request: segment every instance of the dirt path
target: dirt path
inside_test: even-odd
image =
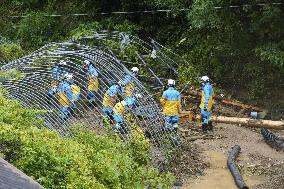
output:
[[[276,186],[270,178],[277,176],[276,181],[282,178],[284,173],[279,167],[284,167],[284,152],[278,152],[266,144],[263,140],[261,135],[258,130],[255,131],[251,129],[232,125],[218,125],[215,131],[215,135],[227,136],[227,138],[211,140],[196,140],[195,143],[203,150],[203,154],[205,161],[209,162],[210,166],[205,170],[205,174],[195,179],[191,179],[181,188],[186,189],[237,189],[231,174],[227,168],[227,154],[230,148],[236,144],[240,145],[242,149],[239,157],[237,163],[240,167],[241,172],[246,183],[251,188],[266,189],[271,188],[269,184]],[[284,188],[284,182],[280,181],[276,188]],[[274,172],[278,167],[279,171]],[[283,132],[278,134],[283,134]]]

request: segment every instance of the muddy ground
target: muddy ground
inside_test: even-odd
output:
[[[203,170],[202,173],[198,172],[187,177],[183,175],[181,179],[183,182],[183,186],[178,188],[187,189],[237,189],[233,179],[227,167],[227,154],[231,147],[237,144],[241,147],[241,152],[236,162],[243,177],[249,188],[256,189],[284,189],[284,152],[278,152],[265,143],[259,129],[253,129],[240,126],[224,124],[216,124],[214,135],[224,137],[219,139],[211,139],[207,140],[199,139],[189,143],[196,149],[192,152],[196,153],[196,159],[203,162],[198,164],[196,170]],[[196,136],[201,135],[201,131],[195,129],[191,129],[190,136]],[[283,138],[284,134],[284,131],[274,133]],[[188,155],[192,156],[193,154]]]

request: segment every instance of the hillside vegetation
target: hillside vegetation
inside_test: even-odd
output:
[[[43,186],[47,188],[83,188],[87,189],[100,188],[111,188],[115,189],[122,188],[145,188],[145,186],[164,188],[168,188],[174,183],[174,178],[171,173],[166,173],[159,174],[157,169],[150,165],[150,144],[141,133],[135,131],[132,139],[125,142],[115,135],[105,135],[99,136],[95,132],[74,126],[73,131],[74,137],[62,137],[56,132],[40,127],[42,121],[35,116],[42,112],[24,108],[16,101],[4,97],[2,92],[0,98],[0,142],[1,156],[22,171],[33,178]]]

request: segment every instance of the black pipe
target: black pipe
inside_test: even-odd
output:
[[[261,133],[263,136],[266,143],[267,143],[274,148],[279,151],[280,150],[284,150],[284,141],[280,140],[277,136],[272,133],[272,132],[265,128],[261,128]]]
[[[245,183],[238,169],[234,163],[234,161],[238,155],[240,153],[241,149],[239,145],[235,145],[234,148],[233,146],[229,152],[227,163],[227,165],[229,169],[230,170],[233,177],[238,188],[243,189],[249,189],[249,188]]]

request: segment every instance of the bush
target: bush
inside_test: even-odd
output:
[[[22,73],[19,71],[15,69],[9,69],[11,70],[4,71],[0,71],[0,80],[12,79],[19,80],[17,79],[22,79],[23,77]]]
[[[20,40],[20,41],[24,48],[29,50],[34,50],[48,43],[53,41],[60,40],[59,34],[61,28],[58,22],[53,18],[44,16],[44,14],[40,13],[30,13],[27,17],[23,18],[17,25],[17,39]]]
[[[72,138],[62,138],[57,132],[39,127],[42,120],[37,120],[35,116],[39,111],[22,108],[20,104],[13,100],[5,99],[2,94],[0,97],[0,146],[1,152],[4,157],[18,168],[47,188],[87,188],[99,188],[111,188],[115,189],[124,188],[145,188],[146,185],[157,188],[169,188],[172,184],[174,180],[173,175],[166,173],[159,175],[157,170],[149,165],[150,147],[149,141],[144,138],[143,133],[138,131],[134,133],[134,137],[125,143],[117,136],[99,136],[94,132],[77,126],[72,128],[74,135]]]
[[[21,47],[20,45],[13,43],[5,43],[0,45],[0,61],[2,61],[7,62],[21,57],[22,55],[23,57],[24,52]]]
[[[101,28],[101,27],[98,22],[91,22],[93,23],[85,24],[80,24],[77,28],[73,29],[70,33],[70,36],[74,38],[86,36],[94,34],[94,32],[100,30]]]

